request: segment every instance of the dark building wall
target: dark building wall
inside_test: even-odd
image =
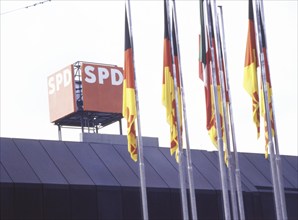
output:
[[[17,139],[1,138],[0,153],[0,220],[13,219],[111,219],[142,219],[142,212],[139,182],[139,170],[138,163],[133,162],[130,158],[125,143],[86,143]],[[182,219],[178,173],[178,167],[174,157],[170,156],[169,149],[150,145],[144,147],[149,219]],[[264,159],[262,155],[256,154],[240,153],[239,155],[246,219],[275,219],[275,211],[269,165],[269,161]],[[217,153],[198,150],[192,150],[192,158],[198,215],[198,219],[224,219]],[[298,195],[298,158],[291,156],[282,156],[286,200],[289,219],[297,219]],[[190,208],[190,201],[187,202]]]

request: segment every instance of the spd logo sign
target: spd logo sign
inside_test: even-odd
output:
[[[84,111],[89,111],[117,113],[122,113],[122,99],[123,69],[116,66],[111,66],[102,64],[86,63],[82,63],[81,67],[82,81],[83,93]]]

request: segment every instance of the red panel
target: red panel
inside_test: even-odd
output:
[[[48,77],[48,89],[49,103],[50,117],[50,121],[53,122],[76,111],[75,99],[74,86],[74,76],[73,65],[70,65]]]
[[[121,67],[90,63],[82,63],[81,70],[82,75],[83,95],[84,107],[84,111],[106,112],[111,113],[122,113],[122,92],[123,74],[123,70]]]

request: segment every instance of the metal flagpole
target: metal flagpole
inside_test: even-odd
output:
[[[176,7],[175,0],[173,0],[174,20],[175,32],[176,40],[177,52],[179,67],[181,90],[182,103],[183,113],[185,131],[186,145],[186,154],[187,166],[188,178],[190,194],[191,207],[192,215],[192,219],[194,220],[198,218],[197,215],[196,199],[194,185],[193,172],[191,156],[191,155],[188,132],[188,127],[186,111],[186,106],[185,99],[183,82],[182,71],[180,55],[180,47],[178,37],[178,29],[177,20]]]
[[[277,219],[280,220],[282,219],[282,214],[280,209],[281,207],[280,198],[280,194],[278,186],[278,182],[276,174],[275,154],[273,144],[274,144],[272,140],[272,135],[270,115],[270,111],[268,99],[268,92],[266,82],[266,78],[264,54],[262,50],[263,46],[262,42],[261,29],[260,22],[259,9],[257,3],[255,1],[255,5],[258,35],[260,56],[262,83],[264,96],[265,104],[265,115],[267,123],[268,137],[269,143],[268,141],[270,153],[270,163],[271,169],[272,179],[274,194],[275,204]]]
[[[143,144],[141,132],[140,115],[139,106],[139,102],[137,84],[135,69],[134,52],[133,40],[132,29],[131,13],[130,4],[130,0],[128,0],[127,3],[129,22],[129,27],[130,31],[129,32],[131,44],[132,56],[133,68],[135,83],[135,92],[136,100],[137,120],[137,129],[138,133],[137,137],[138,141],[138,149],[139,169],[140,175],[141,195],[142,202],[143,218],[144,220],[148,220],[148,212],[147,197],[146,186],[145,173],[145,169],[143,153]]]
[[[235,132],[233,115],[232,100],[230,90],[229,79],[228,68],[226,51],[225,34],[224,28],[223,17],[222,7],[218,6],[220,10],[220,12],[219,10],[221,20],[222,36],[222,43],[224,62],[226,69],[226,84],[228,93],[229,103],[229,111],[232,140],[233,144],[235,168],[236,186],[238,198],[238,202],[240,217],[241,220],[245,220],[245,215],[243,199],[242,191],[241,178],[240,168],[239,165],[237,148],[235,136]]]
[[[233,219],[238,219],[238,209],[236,196],[235,187],[233,160],[230,150],[230,142],[229,127],[227,119],[228,119],[226,104],[226,92],[225,94],[226,89],[226,85],[223,74],[224,75],[222,63],[223,62],[222,55],[222,46],[219,29],[216,7],[216,1],[214,0],[213,8],[214,14],[214,19],[216,31],[216,40],[218,48],[218,54],[217,52],[219,71],[221,91],[221,95],[223,114],[223,119],[226,142],[228,157],[228,169],[229,181],[231,197]]]
[[[184,163],[183,153],[182,140],[181,132],[180,128],[181,122],[180,122],[178,102],[177,83],[177,77],[175,64],[174,55],[174,47],[173,42],[172,29],[170,23],[170,15],[169,4],[168,0],[166,0],[167,19],[167,23],[169,32],[171,47],[171,58],[173,70],[174,84],[175,100],[176,100],[175,104],[175,108],[177,115],[177,123],[178,143],[178,147],[179,153],[178,151],[179,165],[179,176],[180,184],[181,198],[182,206],[183,218],[184,220],[189,219],[188,211],[187,196],[185,184]]]
[[[212,30],[211,15],[211,9],[209,5],[211,3],[208,2],[207,7],[208,27],[209,36],[208,36],[210,44],[211,51],[212,65],[212,83],[214,99],[216,125],[217,135],[218,149],[218,153],[220,169],[221,178],[222,192],[223,197],[224,209],[225,218],[226,220],[230,220],[231,219],[230,210],[229,198],[228,194],[227,185],[226,173],[225,166],[223,158],[223,142],[221,129],[220,125],[221,125],[219,109],[218,102],[217,89],[215,59],[214,46],[215,46],[212,41]]]
[[[275,152],[276,156],[275,161],[276,159],[277,172],[277,176],[279,191],[280,192],[281,206],[282,216],[284,220],[286,220],[288,219],[287,214],[286,204],[285,200],[284,185],[282,170],[282,166],[281,159],[279,151],[278,137],[277,132],[277,128],[275,116],[274,105],[273,98],[273,94],[271,98],[272,110],[273,124],[274,132],[274,136]],[[265,21],[264,10],[263,1],[261,0],[259,4],[259,5],[261,9],[261,14],[264,16],[261,16],[263,27],[265,41],[267,44],[267,38],[265,25]],[[269,62],[268,59],[268,48],[266,48],[267,54],[267,62]],[[270,68],[268,63],[268,68],[270,74]],[[271,88],[272,86],[272,81],[271,83]]]
[[[62,137],[61,126],[62,125],[58,124],[58,140],[61,141],[62,141]],[[83,135],[83,134],[82,133],[82,135]]]

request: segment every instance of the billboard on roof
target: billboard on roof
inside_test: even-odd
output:
[[[80,111],[89,112],[114,113],[122,113],[122,100],[123,68],[113,65],[84,62],[77,62],[74,64],[66,67],[48,77],[48,93],[49,99],[50,121],[55,122],[72,114]]]

